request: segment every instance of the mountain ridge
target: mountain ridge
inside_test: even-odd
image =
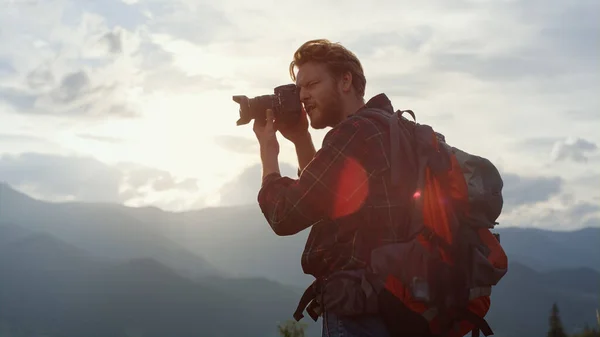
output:
[[[290,319],[302,292],[313,280],[311,276],[303,274],[300,261],[308,230],[291,237],[279,237],[273,233],[256,205],[205,208],[193,211],[171,212],[154,207],[130,207],[121,205],[68,202],[47,203],[33,200],[23,193],[3,189],[0,193],[0,304],[0,336],[3,329],[28,326],[51,337],[109,335],[118,337],[163,335],[194,336],[200,331],[218,336],[276,336],[276,322]],[[551,304],[555,300],[560,306],[566,330],[577,332],[586,321],[593,324],[600,292],[599,245],[595,244],[595,235],[600,233],[600,227],[566,231],[498,226],[496,230],[509,257],[509,271],[493,292],[489,319],[497,337],[531,336],[544,333]],[[319,326],[308,319],[310,335],[319,335]],[[206,263],[211,267],[190,274],[188,269]],[[225,326],[216,324],[220,319],[233,323]],[[87,322],[85,327],[73,322]],[[40,335],[32,332],[25,337]]]
[[[236,205],[214,206],[209,206],[193,209],[177,211],[166,210],[154,205],[132,206],[117,203],[103,202],[62,201],[49,201],[34,197],[20,191],[9,184],[4,182],[0,182],[0,207],[2,204],[2,198],[5,197],[13,198],[18,197],[21,201],[32,202],[42,205],[50,205],[75,206],[94,209],[103,208],[110,210],[116,210],[142,212],[153,212],[156,214],[182,215],[191,216],[198,215],[209,212],[219,212],[227,210],[252,209],[257,208],[257,205],[251,203]],[[578,228],[558,229],[548,229],[530,226],[505,226],[499,225],[495,228],[500,231],[513,230],[530,230],[542,232],[573,233],[591,233],[596,234],[596,229],[600,229],[600,227],[590,226],[586,226]]]
[[[28,230],[44,229],[67,241],[101,255],[109,254],[112,258],[144,256],[151,256],[190,275],[198,277],[218,272],[224,275],[240,277],[268,276],[281,282],[302,287],[307,286],[313,280],[312,276],[303,273],[300,258],[308,237],[308,229],[290,237],[280,237],[274,234],[257,205],[214,207],[178,212],[166,211],[156,207],[139,207],[102,203],[54,202],[37,201],[5,184],[0,185],[0,210],[7,209],[0,213],[0,225],[4,222],[18,222]],[[494,230],[500,234],[502,244],[511,260],[518,260],[541,272],[562,267],[591,267],[600,271],[600,245],[594,244],[600,241],[600,226],[560,231],[536,228],[508,227],[497,226]],[[53,219],[59,219],[59,223],[49,224]],[[35,226],[25,226],[33,223],[39,224]],[[43,214],[36,219],[34,214]]]
[[[275,336],[276,323],[290,318],[303,289],[297,288],[264,278],[226,278],[219,276],[209,276],[195,280],[189,279],[152,258],[140,258],[103,264],[81,257],[81,262],[73,266],[70,261],[78,259],[79,250],[54,246],[69,245],[58,239],[47,240],[45,233],[43,249],[35,250],[24,259],[20,252],[24,246],[15,244],[3,251],[4,259],[0,259],[0,311],[0,321],[10,321],[13,326],[24,324],[45,332],[47,336],[129,336],[127,332],[135,329],[149,337],[164,335],[193,336],[200,331],[216,336]],[[492,308],[487,318],[498,337],[536,335],[544,332],[549,308],[553,302],[558,302],[561,308],[563,322],[567,331],[578,331],[587,323],[595,321],[594,313],[600,293],[593,285],[600,284],[600,273],[588,268],[570,269],[541,273],[517,262],[511,262],[507,276],[492,291]],[[57,251],[65,252],[63,261],[72,268],[58,268],[37,262]],[[592,276],[585,288],[577,284],[582,271]],[[318,335],[320,322],[314,323],[307,318],[312,336]],[[31,242],[41,236],[34,234],[24,240]],[[232,324],[224,326],[219,322],[226,317]]]

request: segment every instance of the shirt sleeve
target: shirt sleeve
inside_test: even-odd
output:
[[[351,214],[359,209],[367,195],[369,174],[360,163],[367,150],[363,130],[370,125],[358,119],[348,119],[332,130],[324,139],[322,148],[315,155],[313,159],[306,167],[298,179],[283,177],[276,173],[265,177],[258,198],[259,205],[266,219],[276,234],[281,236],[292,235],[297,233],[325,218],[334,219]]]

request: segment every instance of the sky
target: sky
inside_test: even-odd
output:
[[[154,206],[173,211],[255,202],[260,182],[258,147],[250,124],[236,127],[238,108],[231,96],[272,94],[275,86],[292,83],[287,69],[294,51],[307,39],[324,38],[343,44],[360,58],[367,78],[366,98],[385,92],[397,109],[413,109],[419,122],[431,125],[452,145],[491,160],[503,174],[505,203],[501,225],[565,229],[600,225],[600,99],[599,56],[600,2],[593,0],[428,0],[316,1],[293,2],[224,0],[218,1],[164,0],[0,0],[0,180],[34,197],[50,201],[114,202],[131,206]],[[293,146],[280,137],[282,172],[294,177],[297,163]],[[317,149],[328,129],[311,132]]]

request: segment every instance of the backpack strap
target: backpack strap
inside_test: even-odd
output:
[[[400,183],[401,169],[400,154],[401,146],[407,149],[412,148],[412,142],[407,134],[411,134],[410,130],[406,130],[406,126],[405,122],[409,121],[401,115],[408,113],[416,123],[416,118],[414,112],[411,110],[398,110],[391,114],[385,110],[377,108],[366,108],[358,114],[368,118],[372,118],[384,126],[389,127],[390,147],[390,166],[392,186],[397,187]],[[416,165],[416,161],[410,156],[403,159],[408,161],[408,165]]]
[[[298,304],[293,316],[296,321],[300,321],[304,317],[303,313],[305,309],[313,320],[317,321],[319,316],[321,313],[319,293],[322,280],[317,278],[310,286],[306,288]]]
[[[398,110],[393,113],[390,119],[390,141],[391,169],[392,177],[391,175],[392,186],[397,187],[400,183],[400,143],[406,148],[410,148],[411,144],[410,140],[406,136],[406,134],[402,134],[401,126],[405,119],[402,115],[405,111],[410,114],[415,122],[416,124],[416,118],[414,112],[411,110]],[[414,165],[414,162],[410,163]]]
[[[392,187],[396,188],[401,183],[402,167],[410,167],[416,169],[418,176],[417,186],[420,188],[425,184],[425,165],[427,165],[427,161],[422,159],[422,155],[417,147],[418,144],[415,137],[419,131],[419,126],[416,122],[416,118],[413,110],[397,110],[392,113],[383,109],[373,108],[365,108],[357,114],[367,118],[371,118],[385,127],[389,128],[390,156],[390,170]],[[413,204],[411,217],[412,221],[409,226],[408,237],[413,237],[419,234],[423,230],[422,198],[419,198],[415,190],[415,196],[412,200]],[[413,117],[414,123],[410,122],[407,118],[403,117],[404,112]],[[400,151],[404,149],[402,153]]]
[[[391,178],[392,186],[396,187],[400,182],[399,172],[400,160],[399,156],[400,144],[400,114],[397,110],[390,119],[390,151]]]

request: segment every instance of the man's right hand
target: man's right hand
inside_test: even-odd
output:
[[[299,119],[298,123],[291,126],[285,126],[278,123],[276,119],[274,123],[275,129],[281,133],[283,137],[287,139],[296,145],[302,142],[308,138],[311,138],[308,129],[309,125],[307,115],[303,107],[302,113]]]
[[[307,114],[303,108],[299,122],[294,125],[286,127],[277,124],[276,120],[274,124],[276,128],[282,135],[282,136],[292,142],[295,146],[298,161],[299,169],[301,172],[313,158],[316,152],[310,133],[308,129],[309,125]]]

